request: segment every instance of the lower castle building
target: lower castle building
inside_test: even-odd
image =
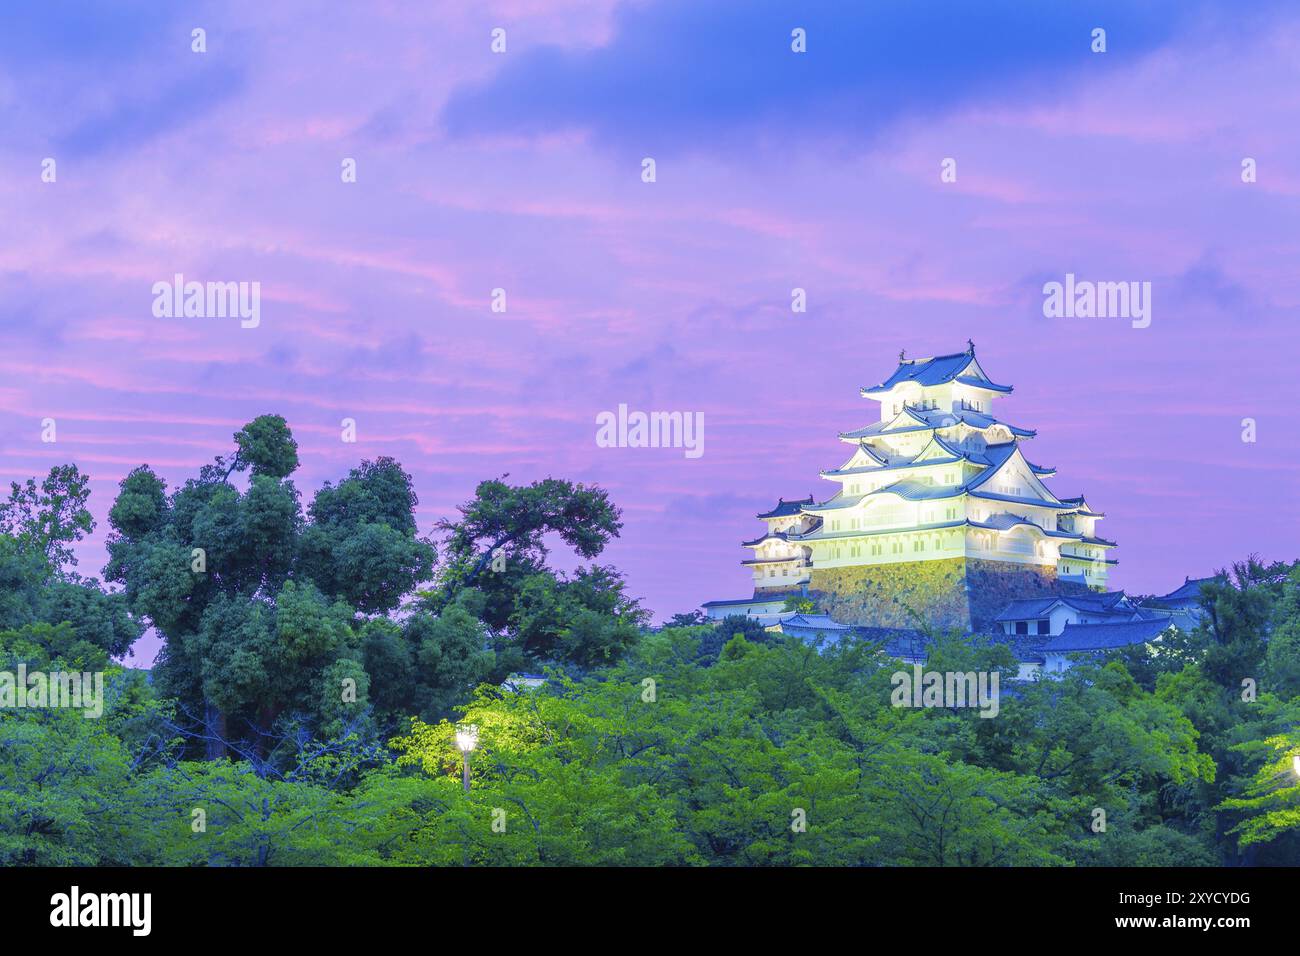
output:
[[[907,628],[921,619],[934,626],[997,631],[996,618],[1013,599],[1106,591],[1115,543],[1098,535],[1096,524],[1104,516],[1080,496],[1058,497],[1046,483],[1056,472],[1027,458],[1023,445],[1037,433],[996,418],[993,405],[1014,390],[989,378],[976,359],[973,342],[964,352],[918,359],[899,358],[897,369],[882,383],[860,389],[862,396],[880,403],[879,420],[839,435],[849,454],[842,464],[820,474],[838,487],[825,499],[780,500],[774,510],[758,515],[768,527],[762,536],[744,543],[755,555],[744,562],[753,574],[755,598],[742,602],[709,602],[704,609],[715,617],[745,607],[779,606],[786,595],[805,594],[836,621],[858,625]]]

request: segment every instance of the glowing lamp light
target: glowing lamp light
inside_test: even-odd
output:
[[[1293,756],[1292,767],[1297,776],[1300,776],[1300,754],[1296,754],[1298,755]]]
[[[476,725],[472,724],[457,725],[455,735],[456,745],[462,752],[467,754],[476,748],[478,740],[478,729]]]

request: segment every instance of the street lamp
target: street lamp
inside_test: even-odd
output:
[[[1292,764],[1293,770],[1297,776],[1300,776],[1300,754],[1296,754],[1293,758]]]
[[[456,726],[455,738],[456,744],[463,754],[463,786],[466,793],[470,792],[470,754],[476,747],[478,740],[478,729],[476,724],[461,724]]]

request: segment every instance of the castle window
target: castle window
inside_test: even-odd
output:
[[[1017,635],[1026,635],[1029,633],[1028,622],[1026,621],[1017,621],[1015,625]]]
[[[1041,619],[1036,622],[1038,635],[1045,635],[1050,633],[1050,620]]]

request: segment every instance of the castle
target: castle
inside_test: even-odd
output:
[[[1105,591],[1114,543],[1097,535],[1096,522],[1104,516],[1081,497],[1057,497],[1045,483],[1056,471],[1029,461],[1022,446],[1037,433],[1002,421],[994,415],[994,403],[1014,390],[990,379],[977,360],[970,342],[965,352],[917,359],[899,358],[898,368],[882,383],[861,389],[862,396],[880,403],[879,421],[838,436],[853,450],[840,467],[820,473],[839,487],[827,500],[780,500],[775,508],[757,516],[768,525],[763,535],[743,544],[755,553],[745,564],[753,574],[755,598],[744,601],[713,601],[703,607],[713,616],[780,604],[787,595],[804,594],[838,622],[883,627],[909,627],[920,616],[934,625],[989,630],[1009,601],[1042,596]]]

